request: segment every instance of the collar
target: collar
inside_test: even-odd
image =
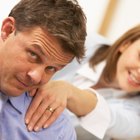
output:
[[[31,98],[28,93],[29,92],[26,92],[22,94],[19,96],[15,97],[9,96],[4,95],[6,94],[2,94],[2,100],[5,102],[10,102],[10,103],[14,109],[15,108],[19,113],[23,113],[25,111],[27,104],[26,106],[27,100],[31,100]]]

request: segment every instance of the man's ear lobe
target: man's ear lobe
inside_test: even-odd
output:
[[[9,17],[5,19],[2,24],[1,31],[1,36],[3,40],[7,40],[6,39],[9,35],[15,31],[15,19],[13,17]]]

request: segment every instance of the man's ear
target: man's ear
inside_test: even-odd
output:
[[[15,31],[15,19],[12,17],[8,17],[3,21],[1,29],[1,36],[2,40],[6,40],[9,35]]]

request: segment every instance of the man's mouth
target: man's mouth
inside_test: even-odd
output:
[[[17,78],[16,78],[18,82],[22,87],[23,88],[29,88],[29,85],[25,84],[26,83],[22,81]]]

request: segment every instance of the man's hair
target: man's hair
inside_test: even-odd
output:
[[[102,45],[94,54],[91,58],[90,61],[90,66],[94,68],[95,65],[104,60],[106,60],[106,65],[103,71],[103,74],[102,75],[105,81],[110,83],[111,82],[114,80],[116,74],[117,64],[119,58],[121,54],[119,50],[119,48],[123,45],[127,43],[132,43],[138,40],[139,38],[140,40],[140,25],[138,25],[130,29],[126,32],[117,40],[110,46],[108,45]]]
[[[17,31],[23,31],[23,30],[32,28],[37,26],[41,27],[44,31],[46,30],[58,39],[62,44],[62,48],[66,51],[67,51],[71,53],[79,60],[84,56],[85,51],[84,42],[85,44],[86,32],[86,18],[81,8],[76,0],[26,0],[21,0],[11,11],[9,15],[10,16],[12,16],[15,20],[15,27]]]

